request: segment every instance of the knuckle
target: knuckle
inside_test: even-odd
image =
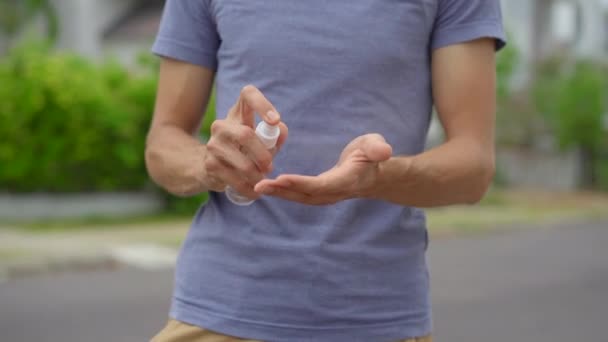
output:
[[[217,134],[223,130],[224,124],[223,120],[215,120],[212,124],[210,128],[211,134],[213,135]]]
[[[244,98],[245,97],[249,96],[253,94],[257,91],[257,88],[251,84],[247,84],[249,85],[245,85],[241,90],[241,94]]]
[[[221,167],[221,165],[219,161],[215,158],[208,158],[206,161],[205,166],[207,170],[207,171],[214,172],[219,171],[219,170]]]
[[[207,146],[207,149],[211,154],[215,154],[219,151],[216,139],[212,138],[213,139],[210,139],[206,146]]]
[[[242,171],[244,171],[248,176],[252,176],[257,173],[258,173],[258,170],[254,163],[250,162],[248,162],[243,166]]]
[[[225,154],[225,148],[223,148],[223,145],[225,145],[221,142],[223,141],[213,138],[207,143],[207,151],[210,155],[213,159],[220,158]]]
[[[236,138],[237,142],[243,145],[244,145],[249,141],[255,136],[255,133],[251,128],[247,127],[243,127],[243,129],[239,130],[237,134],[236,133]]]
[[[269,167],[272,162],[272,153],[271,155],[270,151],[259,156],[257,161],[261,168],[262,167],[264,169],[270,168]]]

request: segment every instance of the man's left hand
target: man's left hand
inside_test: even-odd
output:
[[[255,187],[255,191],[259,193],[309,205],[324,205],[333,204],[348,199],[362,197],[369,197],[379,177],[379,163],[391,158],[392,148],[380,134],[368,134],[356,138],[346,146],[341,155],[337,164],[331,169],[317,176],[289,175],[282,175],[273,180],[269,179],[260,181]]]

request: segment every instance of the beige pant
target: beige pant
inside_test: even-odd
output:
[[[223,335],[206,330],[174,320],[169,320],[167,326],[156,336],[150,342],[261,342],[256,340],[244,339]],[[432,337],[425,337],[423,338],[410,339],[399,341],[402,342],[432,342]]]

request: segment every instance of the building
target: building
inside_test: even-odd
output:
[[[125,62],[131,61],[134,55],[140,52],[149,50],[151,44],[157,31],[164,1],[157,0],[51,0],[57,11],[61,24],[58,44],[59,48],[71,49],[93,58],[102,58],[108,55],[115,56]]]
[[[574,52],[580,56],[602,59],[608,58],[608,0],[503,0],[502,4],[506,29],[509,33],[511,42],[519,51],[521,59],[517,80],[523,83],[527,82],[531,65],[534,60],[550,54],[558,49],[566,49]]]
[[[502,0],[505,25],[511,36],[511,42],[519,48],[522,56],[523,68],[527,67],[528,62],[558,47],[568,47],[585,56],[602,57],[608,56],[608,0]],[[61,24],[58,45],[61,48],[71,49],[88,56],[95,58],[109,54],[117,55],[123,60],[127,60],[137,51],[148,49],[153,39],[159,24],[164,0],[50,0],[56,9]]]

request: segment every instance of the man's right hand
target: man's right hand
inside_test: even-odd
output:
[[[191,196],[207,191],[223,191],[228,184],[242,194],[254,199],[258,197],[253,191],[253,186],[272,169],[272,153],[266,150],[255,134],[253,126],[255,113],[259,113],[265,121],[271,124],[279,124],[281,131],[277,146],[281,147],[287,136],[287,128],[280,120],[280,116],[275,108],[254,85],[244,87],[236,103],[230,110],[225,120],[217,120],[212,126],[211,138],[207,146],[200,143],[198,136],[202,115],[205,111],[213,84],[214,74],[213,70],[169,58],[162,58],[155,110],[146,145],[146,165],[152,179],[163,188],[176,196]]]
[[[230,110],[225,120],[216,120],[211,127],[211,137],[207,144],[203,162],[204,171],[207,176],[209,190],[221,192],[229,185],[240,194],[252,199],[260,197],[254,190],[255,185],[271,172],[273,155],[278,151],[287,138],[288,130],[286,125],[281,122],[280,114],[259,89],[249,84],[243,88],[236,103]],[[255,133],[255,113],[259,114],[263,120],[272,125],[279,125],[281,132],[275,149],[270,151],[266,149]]]

